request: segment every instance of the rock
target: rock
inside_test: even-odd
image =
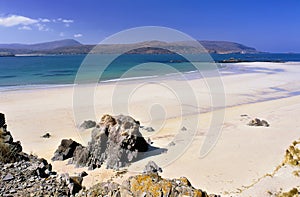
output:
[[[9,173],[1,180],[5,181],[9,181],[14,179],[15,177],[11,174]]]
[[[181,129],[181,131],[186,131],[187,129],[187,128],[183,126]]]
[[[73,195],[77,193],[82,189],[82,184],[81,186],[83,179],[82,177],[74,176],[75,177],[70,177],[70,184],[69,182],[68,187],[69,189],[71,194]]]
[[[84,171],[83,170],[80,174],[79,172],[79,177],[83,177],[82,178],[88,175],[88,173]]]
[[[156,130],[151,127],[140,126],[141,129],[147,132],[153,132]]]
[[[96,122],[91,120],[86,120],[88,121],[84,121],[80,126],[80,128],[86,129],[90,129],[91,128],[96,127]]]
[[[43,135],[42,138],[50,138],[51,136],[51,134],[49,133],[47,133]]]
[[[149,144],[153,144],[153,143],[149,137],[147,140],[148,145]]]
[[[35,178],[34,177],[30,177],[28,180],[28,181],[33,182],[35,182]]]
[[[160,172],[161,174],[162,170],[154,161],[149,161],[147,165],[145,167],[143,171],[143,173],[155,173]]]
[[[70,164],[75,164],[77,168],[78,167],[85,166],[88,161],[88,159],[90,155],[89,150],[85,147],[81,146],[77,146],[74,152],[72,160],[70,160]]]
[[[71,176],[70,178],[70,182],[73,183],[75,183],[81,185],[83,180],[83,178],[79,176]]]
[[[42,178],[46,178],[50,176],[52,173],[51,174],[52,169],[52,165],[47,163],[46,159],[45,162],[40,164],[36,171],[38,176]]]
[[[258,119],[259,118],[254,118],[256,119],[250,120],[251,121],[247,124],[250,126],[260,126],[269,127],[269,123],[267,121]]]
[[[3,134],[2,138],[3,136],[3,143],[12,144],[13,142],[13,138],[10,133],[11,132],[6,132],[6,134]]]
[[[105,115],[101,118],[100,122],[92,132],[91,139],[87,147],[80,147],[76,149],[72,162],[78,166],[87,166],[91,169],[99,168],[105,161],[108,168],[117,169],[127,165],[136,158],[137,158],[138,152],[144,152],[148,150],[148,144],[139,131],[140,123],[129,116],[120,115],[116,116]]]
[[[21,161],[13,163],[13,167],[7,166],[4,178],[4,180],[0,182],[0,196],[4,196],[4,194],[13,194],[13,196],[28,196],[29,193],[33,196],[70,196],[70,190],[65,179],[60,182],[55,176],[48,176],[47,179],[39,177],[35,170],[42,170],[47,169],[44,171],[51,169],[50,165],[47,161],[43,159],[39,159],[33,156],[30,161]],[[69,182],[78,182],[78,184],[81,184],[82,180],[75,178],[71,180],[71,177]],[[79,186],[74,183],[76,189],[72,191],[74,195],[78,190]],[[0,168],[3,169],[4,165],[0,162]],[[3,171],[0,171],[0,177],[3,177]],[[12,176],[14,177],[12,180]]]
[[[300,167],[300,139],[298,140],[293,142],[286,151],[284,159],[283,164],[287,164],[292,166],[296,166]]]
[[[269,123],[267,121],[263,120],[261,120],[261,126],[269,127]]]
[[[185,177],[180,177],[178,180],[178,185],[183,186],[185,186],[190,187],[191,185],[190,181]]]
[[[7,130],[7,126],[5,123],[5,115],[0,113],[0,138],[0,162],[7,163],[13,163],[17,161],[20,161],[24,159],[28,159],[27,154],[22,153],[22,147],[20,142],[18,141],[14,142],[11,133]]]
[[[298,197],[300,193],[300,188],[299,191],[296,187],[294,188],[293,188],[290,190],[286,192],[281,191],[276,194],[277,197]]]
[[[186,177],[182,177],[178,179],[165,179],[158,175],[158,173],[148,172],[150,173],[146,173],[132,176],[127,179],[120,185],[120,184],[108,181],[109,182],[102,182],[94,185],[90,188],[81,190],[78,194],[78,196],[104,196],[108,197],[123,196],[163,196],[167,197],[182,196],[207,197],[220,197],[217,195],[209,195],[204,191],[194,188]]]
[[[53,161],[60,160],[65,160],[73,157],[74,152],[78,146],[82,147],[82,145],[71,139],[63,139],[57,150],[56,150],[52,159]]]
[[[11,163],[4,164],[3,170],[4,168],[4,170],[10,168],[14,167],[14,164],[12,163]]]
[[[199,189],[195,189],[186,178],[174,179],[173,180],[165,179],[161,177],[156,173],[146,173],[148,174],[139,175],[130,177],[125,184],[122,184],[122,187],[124,187],[128,190],[135,196],[188,196],[203,197],[207,197],[208,195],[203,191]]]
[[[102,119],[100,123],[100,135],[104,130],[105,137],[102,133],[102,144],[107,138],[106,146],[105,150],[102,156],[106,161],[108,168],[112,168],[116,169],[127,165],[137,157],[138,152],[144,152],[148,150],[148,144],[139,131],[139,122],[135,120],[129,116],[120,115],[114,117],[106,115]],[[91,142],[90,146],[91,148],[93,144]]]
[[[5,115],[2,113],[0,113],[0,128],[4,127],[6,123],[5,119]]]

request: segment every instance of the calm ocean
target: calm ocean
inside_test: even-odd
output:
[[[55,56],[18,57],[0,57],[0,89],[5,89],[20,88],[25,86],[32,87],[40,87],[73,84],[79,67],[86,56],[84,55],[57,55]],[[107,68],[101,77],[100,81],[105,81],[117,79],[121,77],[123,73],[140,64],[150,62],[163,63],[168,65],[180,72],[188,72],[196,69],[182,58],[175,55],[123,55],[111,63]],[[226,60],[230,58],[240,59],[250,61],[300,61],[300,54],[226,54],[222,55],[218,54],[211,54],[212,58],[216,61]],[[156,74],[153,70],[143,68],[140,72],[133,76],[135,77],[150,76],[158,74],[167,74],[169,73],[164,73],[156,69]],[[99,67],[89,70],[90,73],[86,73],[87,76],[96,72]]]

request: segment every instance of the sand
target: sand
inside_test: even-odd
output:
[[[20,140],[25,152],[32,153],[50,160],[55,150],[63,138],[70,138],[86,145],[90,135],[90,130],[83,131],[78,129],[78,124],[86,119],[99,120],[104,113],[116,114],[128,114],[140,121],[142,125],[151,126],[157,131],[153,133],[142,133],[153,141],[153,146],[173,149],[167,145],[172,141],[177,141],[175,146],[179,147],[187,137],[193,134],[191,143],[183,154],[175,160],[171,160],[170,165],[163,165],[163,171],[162,176],[172,178],[184,176],[188,178],[194,186],[213,193],[231,196],[258,196],[267,195],[267,191],[275,191],[280,189],[288,190],[300,183],[299,177],[295,179],[290,178],[290,170],[283,169],[276,175],[277,179],[268,177],[253,185],[256,181],[267,173],[271,173],[282,160],[286,149],[294,140],[300,138],[300,120],[299,116],[300,108],[300,81],[299,77],[300,69],[300,63],[267,63],[256,62],[252,63],[244,63],[228,64],[228,69],[221,71],[226,101],[224,120],[221,125],[222,129],[217,143],[205,157],[200,158],[200,149],[207,136],[211,121],[217,112],[222,112],[221,106],[212,105],[210,90],[205,79],[193,78],[186,81],[169,78],[149,84],[139,80],[120,84],[112,83],[99,84],[93,95],[95,103],[85,103],[90,97],[87,93],[79,105],[73,100],[74,87],[62,87],[42,89],[8,91],[0,92],[0,100],[1,112],[6,114],[7,122],[15,140]],[[88,187],[98,181],[106,180],[113,176],[114,171],[100,168],[90,173],[83,183]],[[76,169],[64,162],[53,162],[54,169],[60,172],[70,171],[75,173],[86,169]],[[270,127],[254,127],[246,126],[249,120],[256,117],[264,119],[270,123]],[[132,169],[125,177],[140,171],[147,159],[134,163]],[[150,159],[165,164],[161,161],[168,153],[151,156]],[[40,137],[47,132],[51,133],[51,138],[45,139]],[[184,132],[178,139],[173,139],[178,132]],[[213,97],[223,94],[221,92],[214,92]],[[186,127],[188,131],[179,131],[182,126]],[[96,113],[88,113],[88,109],[94,109]],[[131,95],[125,96],[127,91],[131,91]],[[190,97],[191,91],[196,97]],[[199,122],[199,127],[192,125]],[[251,185],[249,189],[242,188]],[[184,112],[180,110],[183,105]],[[179,101],[182,96],[183,100]]]

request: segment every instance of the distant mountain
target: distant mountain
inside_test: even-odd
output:
[[[205,49],[211,53],[258,53],[258,52],[255,48],[246,46],[245,45],[233,42],[223,41],[199,41]]]
[[[34,44],[0,44],[0,48],[3,49],[23,50],[35,51],[39,51],[40,50],[42,51],[47,50],[51,50],[56,48],[65,47],[70,47],[79,46],[83,45],[79,42],[73,39],[63,39],[65,40],[61,40],[49,42]]]
[[[129,54],[166,54],[171,53],[175,50],[180,53],[185,54],[201,53],[205,52],[214,53],[224,54],[231,53],[260,53],[254,48],[250,47],[237,43],[225,41],[199,41],[204,48],[199,50],[195,43],[189,42],[171,42],[153,41],[143,42],[131,44],[107,44],[99,45],[95,47],[97,45],[84,45],[75,40],[71,39],[63,40],[36,44],[27,45],[21,44],[0,44],[0,54],[58,54],[77,54],[98,53],[102,54],[123,53],[125,52]]]

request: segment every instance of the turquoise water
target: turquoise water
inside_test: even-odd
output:
[[[36,86],[73,84],[78,70],[86,55],[58,55],[56,56],[17,57],[0,57],[0,87]],[[194,66],[188,62],[182,57],[178,55],[169,55],[122,55],[110,64],[105,70],[100,79],[102,81],[106,81],[120,78],[122,75],[138,65],[149,62],[147,66],[131,72],[135,74],[127,75],[130,77],[137,77],[157,75],[165,75],[172,71],[169,69],[160,69],[159,64],[155,66],[150,66],[159,63],[166,64],[178,72],[187,72],[195,70]],[[212,54],[212,58],[216,61],[232,58],[252,61],[300,61],[300,54],[228,54],[224,55],[216,54]],[[94,63],[85,74],[87,78],[91,75],[97,73],[100,67],[103,68],[108,65],[100,65],[103,63],[101,60]],[[194,61],[201,61],[201,57]]]

